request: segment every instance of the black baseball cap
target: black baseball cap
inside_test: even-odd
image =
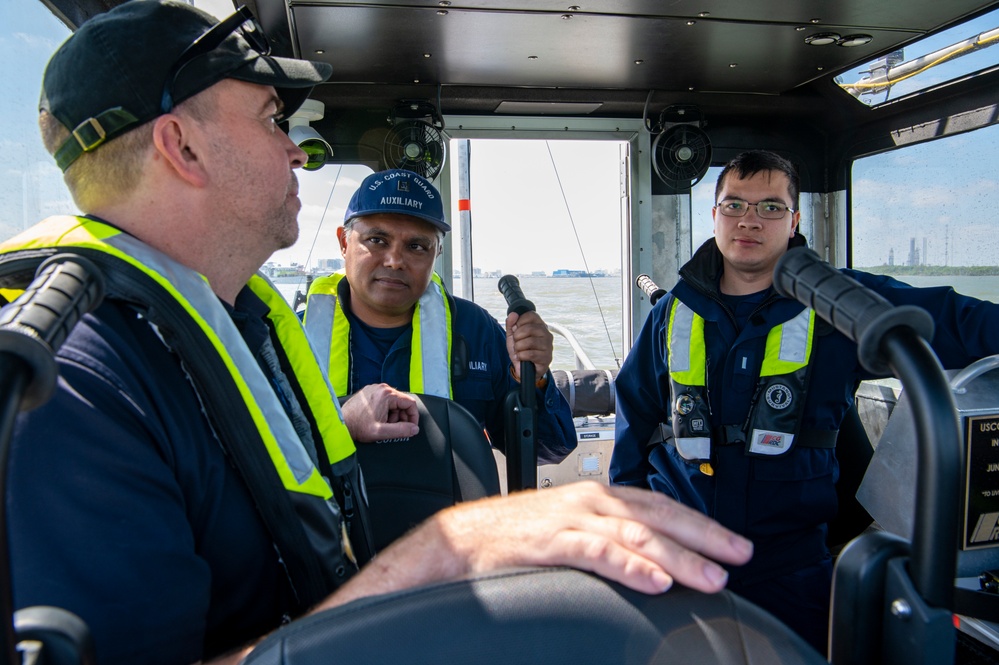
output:
[[[85,22],[52,56],[44,73],[40,108],[56,117],[72,134],[54,155],[63,172],[84,152],[94,150],[105,142],[171,110],[177,104],[226,78],[273,86],[284,104],[284,115],[291,115],[305,101],[314,86],[332,75],[332,67],[326,63],[270,56],[266,38],[245,6],[220,23],[208,13],[177,0],[130,0]]]

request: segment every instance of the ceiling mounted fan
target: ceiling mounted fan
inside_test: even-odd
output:
[[[652,163],[656,174],[672,193],[688,191],[703,178],[711,164],[711,146],[709,137],[702,127],[706,124],[700,111],[696,106],[682,105],[672,105],[662,111],[655,127],[649,128],[653,133],[659,131],[652,144]]]
[[[386,168],[400,168],[412,171],[432,181],[441,172],[446,160],[446,140],[443,130],[444,124],[436,106],[426,102],[402,102],[392,113],[390,128],[383,145],[382,160]]]

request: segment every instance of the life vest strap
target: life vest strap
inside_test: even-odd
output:
[[[835,448],[839,430],[803,429],[796,438],[795,445],[809,448],[828,449]],[[740,426],[733,425],[726,425],[712,428],[712,442],[717,445],[745,445],[747,436]]]

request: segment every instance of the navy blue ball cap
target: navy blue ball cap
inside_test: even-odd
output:
[[[344,218],[345,222],[357,217],[386,213],[412,216],[428,222],[446,233],[452,229],[445,219],[442,197],[439,192],[430,182],[414,172],[402,169],[391,169],[371,174],[366,177],[352,197],[346,210]]]
[[[48,63],[43,79],[40,109],[51,113],[73,134],[55,155],[63,172],[80,155],[129,130],[171,110],[177,104],[226,78],[273,86],[284,104],[284,115],[290,115],[304,102],[313,87],[333,74],[330,64],[270,56],[264,34],[246,28],[252,24],[234,15],[231,32],[220,28],[217,44],[200,43],[207,48],[202,54],[191,46],[219,23],[212,15],[178,0],[130,0],[85,22],[59,48]],[[182,56],[191,58],[179,66]]]

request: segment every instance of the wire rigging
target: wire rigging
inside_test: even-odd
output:
[[[619,370],[620,368],[620,359],[617,354],[614,345],[593,279],[592,273],[589,268],[567,197],[563,187],[550,145],[550,141],[546,140],[545,142],[553,168],[554,174],[560,190],[571,226],[574,233],[587,276],[589,281],[611,351]]]
[[[343,169],[343,164],[340,164],[333,182],[326,205],[325,205],[322,216],[318,225],[308,253],[305,262],[307,268],[311,263],[311,257],[317,243],[319,234],[323,226],[324,221],[331,204],[332,198]],[[306,302],[306,295],[297,289],[292,304],[292,309],[297,310],[300,305]],[[311,284],[311,274],[306,276],[305,292],[307,293]]]
[[[329,196],[321,218],[307,256],[305,266],[310,265],[311,258],[317,242],[319,234],[323,226],[324,221],[332,200],[332,197],[336,189],[337,184],[343,169],[343,164],[340,164],[332,186],[330,190]]]

